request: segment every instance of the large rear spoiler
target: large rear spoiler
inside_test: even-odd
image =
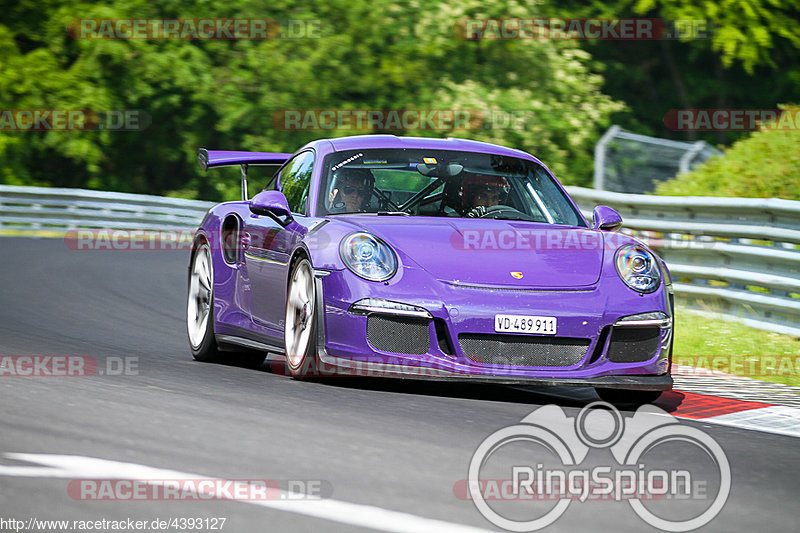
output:
[[[247,169],[249,165],[274,165],[279,166],[286,162],[294,154],[288,153],[254,152],[240,151],[234,151],[208,150],[202,147],[198,151],[198,162],[201,168],[206,171],[210,168],[239,165],[241,167],[242,183],[242,201],[248,201],[247,186]]]

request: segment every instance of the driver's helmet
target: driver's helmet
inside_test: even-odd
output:
[[[360,191],[363,200],[360,209],[363,210],[368,208],[372,195],[375,180],[370,170],[362,168],[354,168],[342,167],[334,171],[333,177],[330,188],[330,195],[336,195],[332,198],[331,207],[338,208],[344,207],[344,194],[349,194],[353,191]]]
[[[510,189],[507,179],[503,177],[478,174],[468,174],[463,178],[461,187],[462,205],[463,209],[468,210],[476,206],[476,198],[480,192],[485,192],[496,193],[497,197],[497,201],[492,205],[500,205],[504,204],[508,196]]]

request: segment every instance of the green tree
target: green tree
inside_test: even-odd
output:
[[[299,5],[296,1],[259,2],[240,0],[222,4],[198,0],[173,0],[153,4],[140,0],[115,0],[103,6],[69,0],[0,2],[4,15],[0,30],[0,91],[4,109],[42,109],[143,110],[153,121],[144,131],[0,132],[0,179],[7,183],[31,183],[153,193],[198,191],[199,197],[218,199],[234,188],[217,177],[201,176],[195,162],[197,147],[291,152],[310,139],[367,131],[287,131],[274,127],[274,112],[289,109],[470,109],[528,116],[522,124],[465,130],[396,132],[401,134],[456,135],[503,143],[527,150],[541,157],[567,183],[588,183],[593,142],[609,124],[609,114],[624,107],[601,92],[602,79],[591,67],[591,57],[575,43],[544,41],[469,41],[459,38],[454,28],[459,18],[522,16],[531,10],[525,2],[513,0],[472,1],[454,6],[447,2],[311,0]],[[312,38],[226,41],[73,39],[66,31],[71,20],[93,18],[162,18],[228,17],[319,20],[321,32]]]
[[[772,55],[780,47],[788,46],[795,50],[800,49],[800,31],[797,26],[800,15],[800,3],[777,0],[622,0],[633,5],[634,13],[643,14],[656,11],[665,18],[675,20],[703,20],[711,22],[711,41],[713,50],[720,52],[724,66],[730,66],[736,61],[741,62],[747,72],[752,74],[756,66],[764,65],[772,67],[778,67]]]
[[[702,139],[713,144],[728,144],[744,136],[742,132],[675,132],[666,127],[662,118],[672,109],[707,108],[751,109],[774,109],[779,102],[796,101],[800,98],[800,33],[796,20],[800,19],[800,3],[782,0],[629,0],[582,2],[563,0],[552,4],[555,16],[616,18],[633,17],[661,18],[667,22],[684,21],[683,27],[698,22],[700,31],[707,22],[706,32],[684,34],[682,39],[640,41],[583,41],[582,46],[590,53],[604,79],[603,92],[627,104],[627,109],[614,115],[613,121],[629,130],[662,137],[693,140]]]

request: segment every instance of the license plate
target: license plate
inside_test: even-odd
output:
[[[557,326],[557,317],[514,315],[509,315],[497,314],[495,317],[495,332],[504,332],[542,334],[548,334],[552,335],[556,334]]]

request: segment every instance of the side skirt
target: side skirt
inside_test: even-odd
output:
[[[258,340],[254,340],[249,338],[233,335],[224,335],[216,334],[216,340],[221,351],[236,351],[242,348],[253,350],[262,351],[277,354],[283,354],[284,348]]]

